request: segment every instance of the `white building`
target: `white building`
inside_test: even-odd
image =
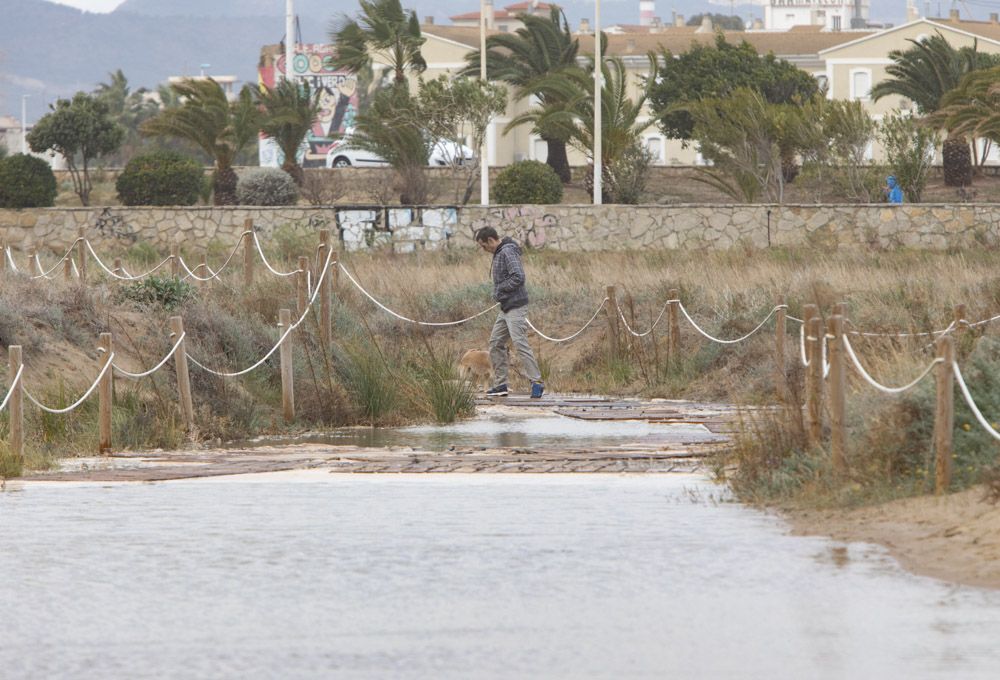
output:
[[[765,29],[783,31],[802,25],[821,26],[826,30],[837,31],[858,28],[865,28],[869,19],[869,0],[766,0],[764,8],[765,22]]]

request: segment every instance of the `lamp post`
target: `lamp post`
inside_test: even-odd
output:
[[[27,154],[27,147],[26,136],[27,132],[26,113],[26,106],[27,98],[31,96],[28,94],[22,94],[21,135],[21,154]]]
[[[481,193],[481,205],[489,205],[489,169],[488,148],[489,122],[486,133],[483,139],[480,150],[480,169],[481,179],[480,183]],[[487,83],[486,49],[486,25],[487,21],[486,6],[486,0],[480,0],[480,78],[483,85]]]
[[[594,107],[593,164],[594,168],[593,185],[593,205],[602,205],[602,114],[601,110],[602,78],[603,70],[601,46],[600,0],[595,0],[595,59],[594,82]]]
[[[285,80],[291,80],[293,75],[293,62],[295,51],[294,0],[286,0],[285,56]]]

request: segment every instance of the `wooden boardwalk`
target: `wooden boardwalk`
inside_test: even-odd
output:
[[[450,446],[446,451],[419,450],[409,447],[372,448],[314,443],[176,451],[123,452],[102,458],[70,461],[59,471],[38,473],[24,479],[56,481],[155,481],[318,468],[336,474],[547,473],[656,473],[689,472],[701,468],[704,458],[725,445],[740,415],[737,409],[728,405],[685,402],[624,400],[556,395],[537,400],[519,397],[479,401],[480,418],[501,413],[505,418],[562,416],[582,421],[615,421],[619,427],[625,421],[695,425],[702,425],[705,429],[687,427],[675,432],[668,430],[611,445],[588,446],[587,437],[571,438],[572,444],[517,447]]]

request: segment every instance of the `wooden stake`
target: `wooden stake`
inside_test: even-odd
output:
[[[99,397],[99,453],[103,454],[111,450],[112,422],[113,378],[113,369],[108,369],[101,379],[98,389]],[[113,352],[113,341],[111,333],[100,333],[99,347],[103,350],[100,365],[102,371],[111,360]]]
[[[778,296],[776,300],[777,310],[775,314],[775,391],[780,402],[786,402],[787,379],[785,365],[785,343],[787,310],[785,306],[784,296]]]
[[[180,280],[180,250],[178,245],[172,245],[170,249],[171,261],[171,276],[176,280]]]
[[[114,258],[113,263],[113,273],[119,276],[124,276],[124,272],[122,266],[122,258]]]
[[[40,273],[38,263],[37,252],[35,248],[31,248],[28,253],[29,259],[29,272],[32,277],[37,277]]]
[[[0,240],[0,274],[2,274],[6,271],[7,267],[6,243]]]
[[[606,286],[607,305],[606,312],[608,327],[608,345],[609,359],[615,359],[618,355],[618,328],[616,286]]]
[[[23,424],[23,374],[22,378],[12,392],[8,404],[10,435],[9,445],[13,454],[23,461],[24,451]],[[18,345],[8,346],[8,359],[9,363],[8,386],[12,385],[14,379],[22,365],[22,347]]]
[[[294,421],[295,414],[292,355],[292,337],[290,333],[280,347],[280,361],[282,392],[282,399],[283,413],[285,421],[290,423]],[[283,333],[291,324],[291,311],[287,309],[279,309],[279,332]]]
[[[822,438],[822,405],[823,383],[823,353],[822,346],[824,331],[820,316],[813,316],[808,323],[806,340],[807,348],[811,348],[807,353],[810,357],[810,363],[807,374],[808,381],[807,398],[807,418],[809,441],[814,446],[820,446]]]
[[[304,313],[308,302],[308,293],[309,259],[305,255],[298,258],[297,289],[297,310],[299,317]]]
[[[253,233],[246,233],[244,237],[244,284],[248,287],[252,285],[254,281],[255,250]],[[253,220],[248,218],[245,222],[245,231],[253,232]]]
[[[670,362],[676,367],[680,359],[681,345],[679,316],[680,312],[680,293],[679,289],[674,288],[668,290],[668,296],[671,301],[668,309],[669,339],[669,354]]]
[[[207,254],[202,254],[198,270],[200,272],[200,276],[206,279],[210,276],[209,269],[207,262]],[[209,281],[204,280],[202,281],[196,281],[199,286],[203,288],[207,286]]]
[[[829,397],[831,435],[831,460],[835,473],[842,474],[847,471],[846,434],[846,370],[844,340],[844,316],[837,314],[828,319],[828,332],[835,337],[829,341],[830,351]]]
[[[77,244],[78,267],[81,285],[85,285],[87,276],[87,245],[85,239],[85,229],[81,226],[78,230],[78,238],[80,239]]]
[[[329,269],[324,279],[320,284],[319,280],[329,252],[329,230],[320,230],[320,245],[318,251],[318,264],[316,276],[317,283],[320,287],[319,297],[320,301],[320,333],[321,341],[325,345],[329,344],[331,333],[331,298],[330,273]]]
[[[951,481],[953,446],[954,408],[954,378],[953,363],[955,359],[955,342],[952,337],[945,335],[936,340],[937,358],[944,360],[936,367],[936,404],[934,428],[934,437],[936,457],[935,493],[939,495],[948,491]]]
[[[73,277],[73,270],[72,255],[69,253],[63,261],[63,267],[64,281],[71,281]]]
[[[186,349],[186,340],[182,340],[175,353],[174,357],[179,395],[180,412],[188,433],[193,430],[194,424],[193,407]],[[183,320],[181,316],[173,316],[169,321],[171,332],[171,344],[176,343],[184,333]]]

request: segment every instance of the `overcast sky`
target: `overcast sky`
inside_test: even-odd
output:
[[[110,12],[125,0],[50,0],[58,3],[71,6],[93,12]]]

